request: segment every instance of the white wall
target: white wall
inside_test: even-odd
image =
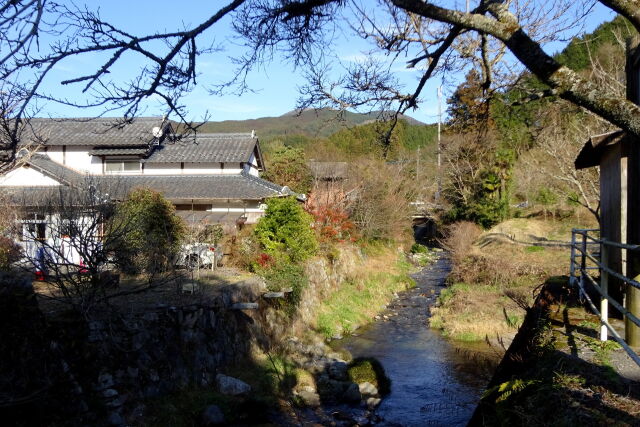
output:
[[[244,170],[247,173],[254,176],[259,176],[259,173],[257,165],[257,159],[254,153],[252,153],[249,162],[245,163]]]
[[[49,156],[52,160],[56,162],[56,163],[63,164],[63,150],[62,146],[50,146],[52,147],[47,147],[47,151],[45,152],[40,152],[41,154],[45,154]]]
[[[60,183],[36,170],[27,166],[23,166],[13,170],[5,175],[0,177],[0,186],[14,186],[18,187],[33,186],[58,186]]]
[[[193,163],[185,162],[184,167],[183,174],[220,174],[226,172],[221,169],[220,163],[213,163],[215,162],[207,163]]]
[[[81,172],[88,172],[91,174],[99,175],[103,174],[102,158],[95,156],[91,156],[88,154],[91,147],[83,147],[66,146],[66,150],[61,146],[48,146],[46,152],[40,151],[41,154],[46,154],[55,162],[66,166],[74,170]]]
[[[68,167],[77,171],[83,172],[87,172],[91,171],[91,167],[92,161],[91,157],[88,153],[88,147],[81,147],[67,146],[65,156],[66,160],[64,164]]]

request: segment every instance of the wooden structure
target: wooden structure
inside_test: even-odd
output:
[[[627,240],[635,244],[640,244],[640,141],[636,139],[629,147],[627,163],[628,171],[628,186],[627,191],[628,197],[627,202],[628,206],[627,213]],[[640,37],[637,36],[627,42],[627,62],[626,66],[627,86],[627,98],[640,106]],[[640,316],[640,289],[627,285],[626,304],[628,311]],[[627,263],[627,276],[637,279],[640,274],[640,252],[629,252]],[[626,325],[626,340],[633,347],[640,347],[640,327],[627,320]]]
[[[640,141],[622,131],[616,131],[602,135],[592,136],[583,147],[575,162],[576,169],[600,166],[600,211],[601,225],[600,234],[602,239],[623,244],[640,244]],[[602,246],[602,257],[607,260],[607,267],[624,277],[635,278],[640,274],[640,253],[613,246]],[[628,40],[627,51],[627,98],[640,105],[640,37]],[[640,314],[640,290],[628,285],[615,276],[605,277],[608,282],[608,293],[616,301],[622,304],[623,300],[627,309],[632,313]],[[640,328],[631,322],[626,321],[626,340],[631,346],[640,347]]]

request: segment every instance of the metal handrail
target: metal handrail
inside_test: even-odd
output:
[[[577,247],[575,249],[582,253],[584,257],[585,257],[596,264],[596,267],[590,267],[586,269],[596,269],[607,272],[608,274],[613,276],[617,278],[625,283],[629,284],[636,288],[640,289],[640,282],[627,277],[617,272],[602,264],[597,258],[593,256],[589,253]],[[631,250],[640,250],[640,245],[626,245],[628,246],[632,246],[636,249]],[[607,240],[603,239],[603,244],[607,245]]]
[[[640,367],[640,357],[635,352],[609,323],[607,319],[602,319],[601,315],[602,313],[598,310],[593,302],[584,289],[581,281],[577,282],[581,292],[581,293],[585,298],[591,308],[597,316],[601,317],[601,321],[605,328],[610,332],[614,339],[627,353],[636,364]],[[589,275],[585,275],[592,281],[595,287],[598,287],[594,280]]]
[[[588,249],[596,245],[603,248],[610,247],[632,251],[640,251],[640,245],[634,245],[612,241],[604,238],[596,238],[589,233],[601,231],[597,229],[572,229],[570,264],[570,284],[579,288],[580,294],[588,303],[593,312],[598,315],[602,324],[600,331],[600,340],[607,341],[609,332],[621,346],[640,367],[640,357],[608,322],[608,313],[609,303],[634,324],[640,327],[640,318],[635,314],[628,311],[608,294],[608,285],[609,277],[613,277],[636,288],[640,289],[640,283],[611,269],[608,264],[608,251],[602,250],[597,255]],[[585,290],[584,285],[585,279],[590,282],[600,295],[600,309],[598,309]],[[596,269],[600,271],[600,284],[587,271]],[[587,261],[591,262],[595,266],[587,266]],[[577,236],[581,236],[578,242]]]

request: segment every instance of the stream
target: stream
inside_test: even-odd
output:
[[[346,349],[355,357],[375,357],[381,362],[391,380],[391,393],[385,397],[376,411],[376,425],[387,426],[466,425],[472,414],[498,362],[499,352],[484,343],[454,343],[443,337],[438,331],[430,329],[428,325],[429,309],[444,286],[444,281],[450,269],[449,261],[444,253],[439,253],[438,260],[412,276],[418,285],[413,289],[400,293],[380,316],[380,320],[358,330],[356,334],[332,343],[333,347]]]

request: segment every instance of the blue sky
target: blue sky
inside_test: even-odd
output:
[[[304,83],[300,72],[279,58],[256,69],[250,74],[248,80],[249,86],[254,92],[242,95],[212,96],[207,92],[206,87],[231,76],[233,66],[227,57],[237,51],[237,42],[230,30],[230,19],[225,19],[209,30],[201,41],[201,46],[213,40],[225,47],[227,51],[200,57],[198,64],[198,86],[183,100],[189,109],[191,119],[200,120],[207,110],[212,121],[239,120],[269,116],[278,116],[294,109],[298,95],[298,87]],[[148,1],[144,0],[110,0],[97,2],[86,2],[91,9],[99,6],[102,17],[128,32],[140,35],[197,24],[216,11],[225,1],[184,0],[180,2],[165,0]],[[62,86],[58,83],[73,74],[89,69],[100,60],[100,55],[93,54],[71,59],[58,65],[55,71],[46,82],[46,88],[50,93],[72,97],[77,97],[77,89]],[[441,80],[434,80],[428,83],[423,93],[423,101],[419,109],[408,114],[415,118],[428,123],[437,121],[436,89]],[[361,57],[367,46],[347,31],[337,37],[333,48],[340,59],[348,61]],[[46,105],[39,115],[64,116],[86,116],[93,113],[88,111],[80,111],[60,105]],[[600,23],[613,18],[614,14],[599,5],[586,22],[585,31],[591,31]],[[419,76],[419,71],[406,70],[399,66],[396,70],[399,80],[406,84],[415,84]],[[112,70],[112,76],[117,79],[138,66],[133,60],[128,59]],[[158,102],[152,100],[147,103],[145,115],[162,115],[162,109]],[[556,43],[546,47],[547,51],[554,52],[562,49],[562,44]],[[459,75],[448,76],[453,80],[460,79]]]

